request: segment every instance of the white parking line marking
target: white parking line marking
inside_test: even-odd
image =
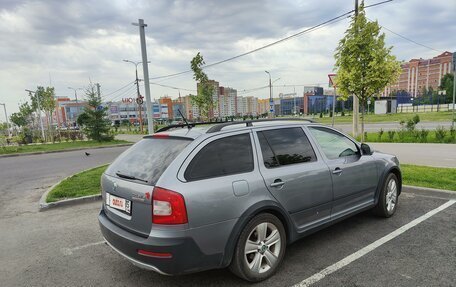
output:
[[[84,245],[71,248],[61,248],[61,252],[65,255],[72,255],[74,251],[75,251],[89,247],[99,245],[105,243],[104,239],[103,241],[96,242],[87,244]]]
[[[405,232],[415,226],[436,214],[444,210],[454,204],[456,200],[450,200],[442,205],[433,210],[432,210],[390,233],[356,252],[329,266],[321,271],[293,286],[296,287],[304,287],[309,286],[321,280],[327,276],[346,266],[354,261],[358,259]]]

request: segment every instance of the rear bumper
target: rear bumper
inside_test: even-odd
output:
[[[146,238],[135,235],[121,228],[112,222],[105,214],[102,209],[98,217],[101,232],[108,245],[125,258],[138,267],[167,275],[177,275],[195,272],[219,267],[221,262],[222,254],[204,254],[195,242],[185,231],[155,232],[154,237],[150,236]],[[151,257],[138,254],[139,249],[160,253],[171,253],[172,258],[163,258]]]

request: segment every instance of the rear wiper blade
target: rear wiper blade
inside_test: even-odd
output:
[[[122,178],[128,179],[141,181],[147,183],[148,183],[148,181],[143,179],[138,178],[134,176],[123,174],[119,172],[116,172],[116,175]]]

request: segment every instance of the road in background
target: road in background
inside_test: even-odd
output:
[[[83,170],[112,162],[119,154],[129,147],[115,147],[113,148],[91,149],[65,152],[0,158],[0,199],[1,205],[0,214],[0,218],[11,216],[26,212],[36,211],[38,206],[39,199],[46,189],[66,177]],[[85,152],[91,153],[86,157]]]
[[[447,144],[413,143],[368,143],[371,148],[379,151],[396,155],[401,163],[438,167],[447,167],[456,168],[456,144]]]
[[[381,123],[365,123],[365,132],[376,132],[382,129],[385,131],[392,130],[399,130],[402,126],[397,122],[385,122]],[[448,130],[451,126],[451,122],[447,121],[445,122],[421,122],[416,125],[416,129],[420,130],[421,129],[432,130],[438,127],[443,127]],[[352,123],[346,124],[337,124],[337,117],[335,127],[336,128],[346,133],[352,133]]]

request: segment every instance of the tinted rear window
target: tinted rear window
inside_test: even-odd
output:
[[[192,160],[186,170],[184,176],[189,181],[198,180],[223,176],[248,172],[254,169],[252,144],[251,143],[250,134],[242,134],[240,135],[230,136],[212,141],[202,148],[196,156]]]
[[[137,143],[118,157],[109,167],[105,173],[112,176],[117,176],[116,173],[119,173],[137,178],[142,180],[146,180],[148,184],[155,184],[156,182],[169,165],[191,141],[190,139],[184,139],[166,138],[162,139],[158,138],[146,138]]]

